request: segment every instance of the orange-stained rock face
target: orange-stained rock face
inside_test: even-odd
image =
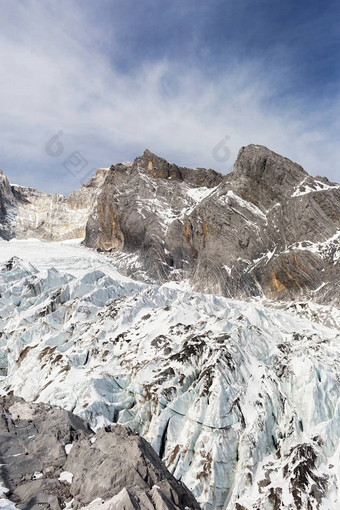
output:
[[[98,199],[98,219],[94,216],[89,219],[85,244],[102,249],[123,251],[138,256],[138,261],[128,267],[135,275],[163,281],[173,278],[189,278],[195,290],[244,298],[261,295],[276,299],[294,299],[306,296],[318,300],[339,300],[333,284],[334,278],[338,279],[337,266],[339,258],[337,233],[340,228],[340,187],[323,179],[310,177],[300,166],[262,146],[251,145],[241,149],[232,173],[225,176],[203,169],[192,170],[176,166],[147,151],[130,166],[116,165],[108,174]],[[323,290],[319,288],[324,281]]]
[[[274,293],[277,294],[280,292],[285,290],[286,288],[285,286],[276,276],[274,269],[271,270],[271,271],[273,287]]]
[[[111,206],[110,202],[104,203],[104,205],[102,201],[98,204],[97,211],[98,217],[100,224],[101,231],[104,235],[101,236],[98,242],[98,249],[103,251],[120,250],[124,250],[124,235],[120,228],[119,222],[117,219],[116,214],[114,210]]]
[[[222,294],[229,297],[246,298],[263,295],[275,299],[297,299],[304,296],[318,301],[339,303],[340,299],[336,285],[339,281],[340,186],[320,177],[312,178],[300,166],[262,146],[250,145],[241,149],[232,172],[226,175],[200,168],[193,170],[170,163],[147,150],[132,163],[117,164],[108,169],[100,169],[92,180],[66,198],[59,195],[50,195],[27,188],[10,185],[4,175],[0,174],[0,236],[6,239],[15,236],[21,238],[36,237],[46,241],[85,237],[85,245],[103,251],[122,253],[120,268],[136,277],[154,281],[189,279],[196,291]]]

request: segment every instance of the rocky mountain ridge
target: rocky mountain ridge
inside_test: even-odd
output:
[[[0,171],[0,237],[6,240],[15,238],[22,239],[35,238],[46,241],[54,241],[84,237],[86,225],[91,210],[105,178],[106,169],[99,169],[91,180],[73,193],[67,198],[59,194],[50,195],[32,188],[10,184],[6,176]]]
[[[240,150],[233,172],[225,176],[210,171],[181,169],[147,151],[129,167],[119,165],[112,167],[107,175],[95,208],[87,224],[85,245],[101,250],[127,253],[120,266],[132,275],[153,281],[160,281],[188,279],[195,290],[229,297],[246,298],[264,295],[271,299],[291,299],[305,297],[316,301],[339,303],[339,283],[340,187],[323,178],[312,178],[300,166],[262,146],[250,145]]]
[[[147,151],[132,163],[114,165],[67,198],[46,196],[26,189],[11,187],[3,176],[0,191],[2,225],[0,235],[19,238],[36,237],[46,240],[66,239],[85,236],[84,245],[111,254],[116,265],[126,274],[147,282],[161,282],[187,279],[196,291],[244,299],[263,296],[275,300],[308,299],[321,303],[339,304],[340,216],[340,186],[320,177],[313,178],[299,165],[258,144],[241,148],[231,174],[223,175],[211,170],[182,168]]]

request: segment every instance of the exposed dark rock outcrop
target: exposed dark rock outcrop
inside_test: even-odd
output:
[[[245,298],[264,295],[273,299],[292,299],[306,297],[317,301],[339,303],[339,270],[340,187],[324,178],[312,178],[301,166],[261,146],[251,145],[241,148],[232,173],[224,176],[210,170],[180,168],[147,151],[131,165],[113,165],[106,177],[95,209],[87,224],[85,245],[101,250],[138,255],[137,259],[125,257],[122,266],[130,275],[159,280],[189,278],[195,290],[228,296]]]
[[[147,150],[132,163],[117,164],[106,170],[100,170],[92,180],[67,198],[57,195],[49,195],[27,188],[11,186],[2,174],[0,181],[0,235],[3,239],[36,237],[46,241],[85,237],[84,244],[89,247],[114,254],[116,263],[121,271],[137,278],[149,281],[160,281],[188,279],[197,291],[245,299],[258,296],[281,300],[306,298],[323,303],[339,304],[340,218],[340,186],[329,182],[326,178],[309,176],[301,166],[262,146],[250,145],[240,150],[232,172],[225,176],[212,170],[183,168],[168,162]]]
[[[131,432],[128,428],[119,425],[103,428],[95,435],[86,422],[73,414],[59,408],[42,404],[28,403],[18,398],[8,396],[0,398],[0,436],[1,440],[0,453],[0,476],[2,483],[8,490],[6,496],[16,503],[18,508],[27,509],[60,509],[73,500],[72,506],[75,510],[88,505],[98,498],[97,504],[92,504],[90,509],[103,508],[114,510],[184,510],[199,510],[199,505],[186,487],[171,475],[147,441]]]

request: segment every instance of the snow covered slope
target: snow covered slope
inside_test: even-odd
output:
[[[11,242],[0,242],[0,340],[1,388],[29,400],[57,404],[85,418],[96,428],[113,421],[127,425],[150,441],[171,472],[191,489],[204,510],[291,510],[306,509],[335,510],[339,508],[340,454],[340,372],[339,313],[335,308],[306,303],[282,304],[261,301],[243,302],[184,290],[174,284],[150,285],[134,281],[120,275],[105,258],[80,246],[68,243]]]

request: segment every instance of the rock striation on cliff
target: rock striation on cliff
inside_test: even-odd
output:
[[[340,218],[340,186],[321,177],[312,177],[299,165],[260,145],[248,145],[240,150],[232,172],[225,176],[212,170],[183,168],[168,162],[147,150],[132,163],[116,164],[107,169],[100,169],[92,180],[66,198],[60,195],[50,195],[28,188],[10,185],[4,174],[0,175],[0,237],[24,239],[34,237],[47,242],[83,237],[85,246],[111,254],[114,262],[123,273],[148,282],[165,282],[171,280],[188,280],[195,291],[243,299],[258,297],[280,300],[307,298],[316,302],[339,304]]]
[[[57,241],[84,237],[86,224],[91,211],[96,201],[97,196],[104,181],[107,169],[99,169],[94,177],[87,183],[67,197],[57,194],[51,195],[32,188],[10,184],[7,178],[1,172],[0,179],[0,238],[7,240],[14,238],[23,239],[35,238],[46,241]]]
[[[314,178],[308,175],[302,167],[262,146],[250,145],[241,149],[232,172],[225,176],[210,170],[180,168],[147,151],[131,165],[113,165],[107,174],[95,208],[87,223],[85,245],[100,250],[126,254],[119,265],[129,274],[139,278],[159,281],[188,279],[195,290],[229,297],[246,298],[258,296],[281,300],[294,299],[304,296],[317,301],[339,303],[339,286],[340,186],[320,177]]]

